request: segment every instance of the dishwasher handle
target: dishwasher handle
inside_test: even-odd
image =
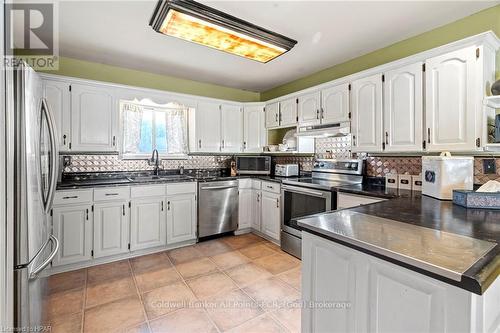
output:
[[[202,187],[199,189],[204,190],[212,190],[227,189],[236,188],[239,186],[235,185],[228,185],[224,186],[212,186]]]

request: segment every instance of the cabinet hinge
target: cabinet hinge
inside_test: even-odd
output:
[[[299,102],[299,99],[297,97],[296,99],[296,104],[300,103]]]
[[[129,242],[128,246],[128,250],[130,250],[131,246]]]
[[[481,142],[480,138],[477,138],[476,141],[476,147],[480,148],[479,147],[481,146]]]
[[[266,110],[265,106],[263,109],[264,113]]]
[[[91,251],[91,255],[93,258],[94,254],[94,251],[92,249]]]
[[[50,212],[50,216],[53,216],[53,209],[51,209]]]
[[[94,205],[91,206],[91,211],[94,212]]]
[[[348,118],[351,119],[352,118],[352,114],[350,111],[348,114]]]
[[[296,116],[296,120],[298,123],[299,118],[300,117]]]
[[[385,76],[383,73],[382,78],[382,82],[385,82]]]
[[[476,59],[479,59],[480,55],[480,49],[478,48],[476,48]]]
[[[72,89],[72,86],[70,84],[69,86],[69,90],[71,93]]]
[[[425,151],[426,147],[426,142],[424,139],[422,142],[422,147]]]
[[[426,70],[426,65],[424,62],[422,65],[422,71],[425,72]]]
[[[70,150],[72,146],[71,141],[68,145],[68,146]]]
[[[128,207],[131,208],[131,202],[128,202]]]
[[[351,91],[352,88],[350,83],[348,86],[348,90]]]
[[[386,143],[384,141],[382,144],[382,148],[384,151],[386,147]]]

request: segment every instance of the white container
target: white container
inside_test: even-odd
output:
[[[464,157],[452,156],[448,151],[438,156],[422,156],[422,175],[423,179],[422,190],[422,194],[443,200],[452,200],[452,191],[460,189],[463,190],[473,190],[473,171],[474,157]]]
[[[408,190],[412,190],[412,176],[408,174],[399,174],[398,177],[398,188],[401,189]]]
[[[422,191],[422,176],[420,175],[413,175],[412,178],[412,190],[415,191]]]
[[[386,188],[398,188],[398,175],[396,174],[388,174],[385,176],[386,182]]]

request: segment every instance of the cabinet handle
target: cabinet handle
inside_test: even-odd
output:
[[[431,129],[429,128],[427,130],[428,142],[430,145],[431,141]]]
[[[279,120],[278,119],[278,115],[276,112],[275,117],[275,121],[278,122]]]
[[[170,210],[170,201],[168,201],[167,204],[167,210],[171,211]]]
[[[279,123],[283,122],[282,121],[282,114],[280,110],[279,112]]]
[[[116,146],[116,136],[113,136],[113,146]]]
[[[199,139],[198,146],[200,149],[202,144],[202,143],[201,139]]]
[[[223,139],[222,142],[221,146],[223,149],[225,145],[225,141]]]
[[[356,136],[354,135],[352,136],[353,142],[353,146],[356,146]]]
[[[243,149],[246,149],[246,141],[244,141],[243,144]]]
[[[164,211],[164,204],[162,200],[161,203],[161,211]]]
[[[64,196],[63,199],[76,199],[79,197],[77,196]]]
[[[260,202],[260,194],[257,194],[257,202]]]
[[[123,204],[122,209],[122,213],[124,217],[125,215],[125,204]]]
[[[323,108],[319,109],[322,111],[320,111],[321,115],[321,119],[324,119],[324,109]]]
[[[64,133],[63,138],[63,145],[66,145],[66,137],[67,137]]]
[[[86,219],[88,222],[89,218],[89,211],[90,210],[86,209]]]
[[[276,201],[276,207],[279,208],[279,198],[277,198]]]
[[[319,114],[320,112],[318,108],[316,111],[316,119],[321,119],[319,118]]]
[[[388,132],[386,130],[385,135],[386,141],[385,139],[387,146],[389,143],[388,139],[389,135]]]
[[[266,185],[267,188],[272,189],[273,189],[273,187],[269,185]]]
[[[119,195],[119,193],[106,193],[105,196],[115,196]]]

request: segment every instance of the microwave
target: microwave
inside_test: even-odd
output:
[[[271,172],[271,156],[236,156],[236,169],[237,173],[242,175],[247,174],[252,174],[269,175]]]

